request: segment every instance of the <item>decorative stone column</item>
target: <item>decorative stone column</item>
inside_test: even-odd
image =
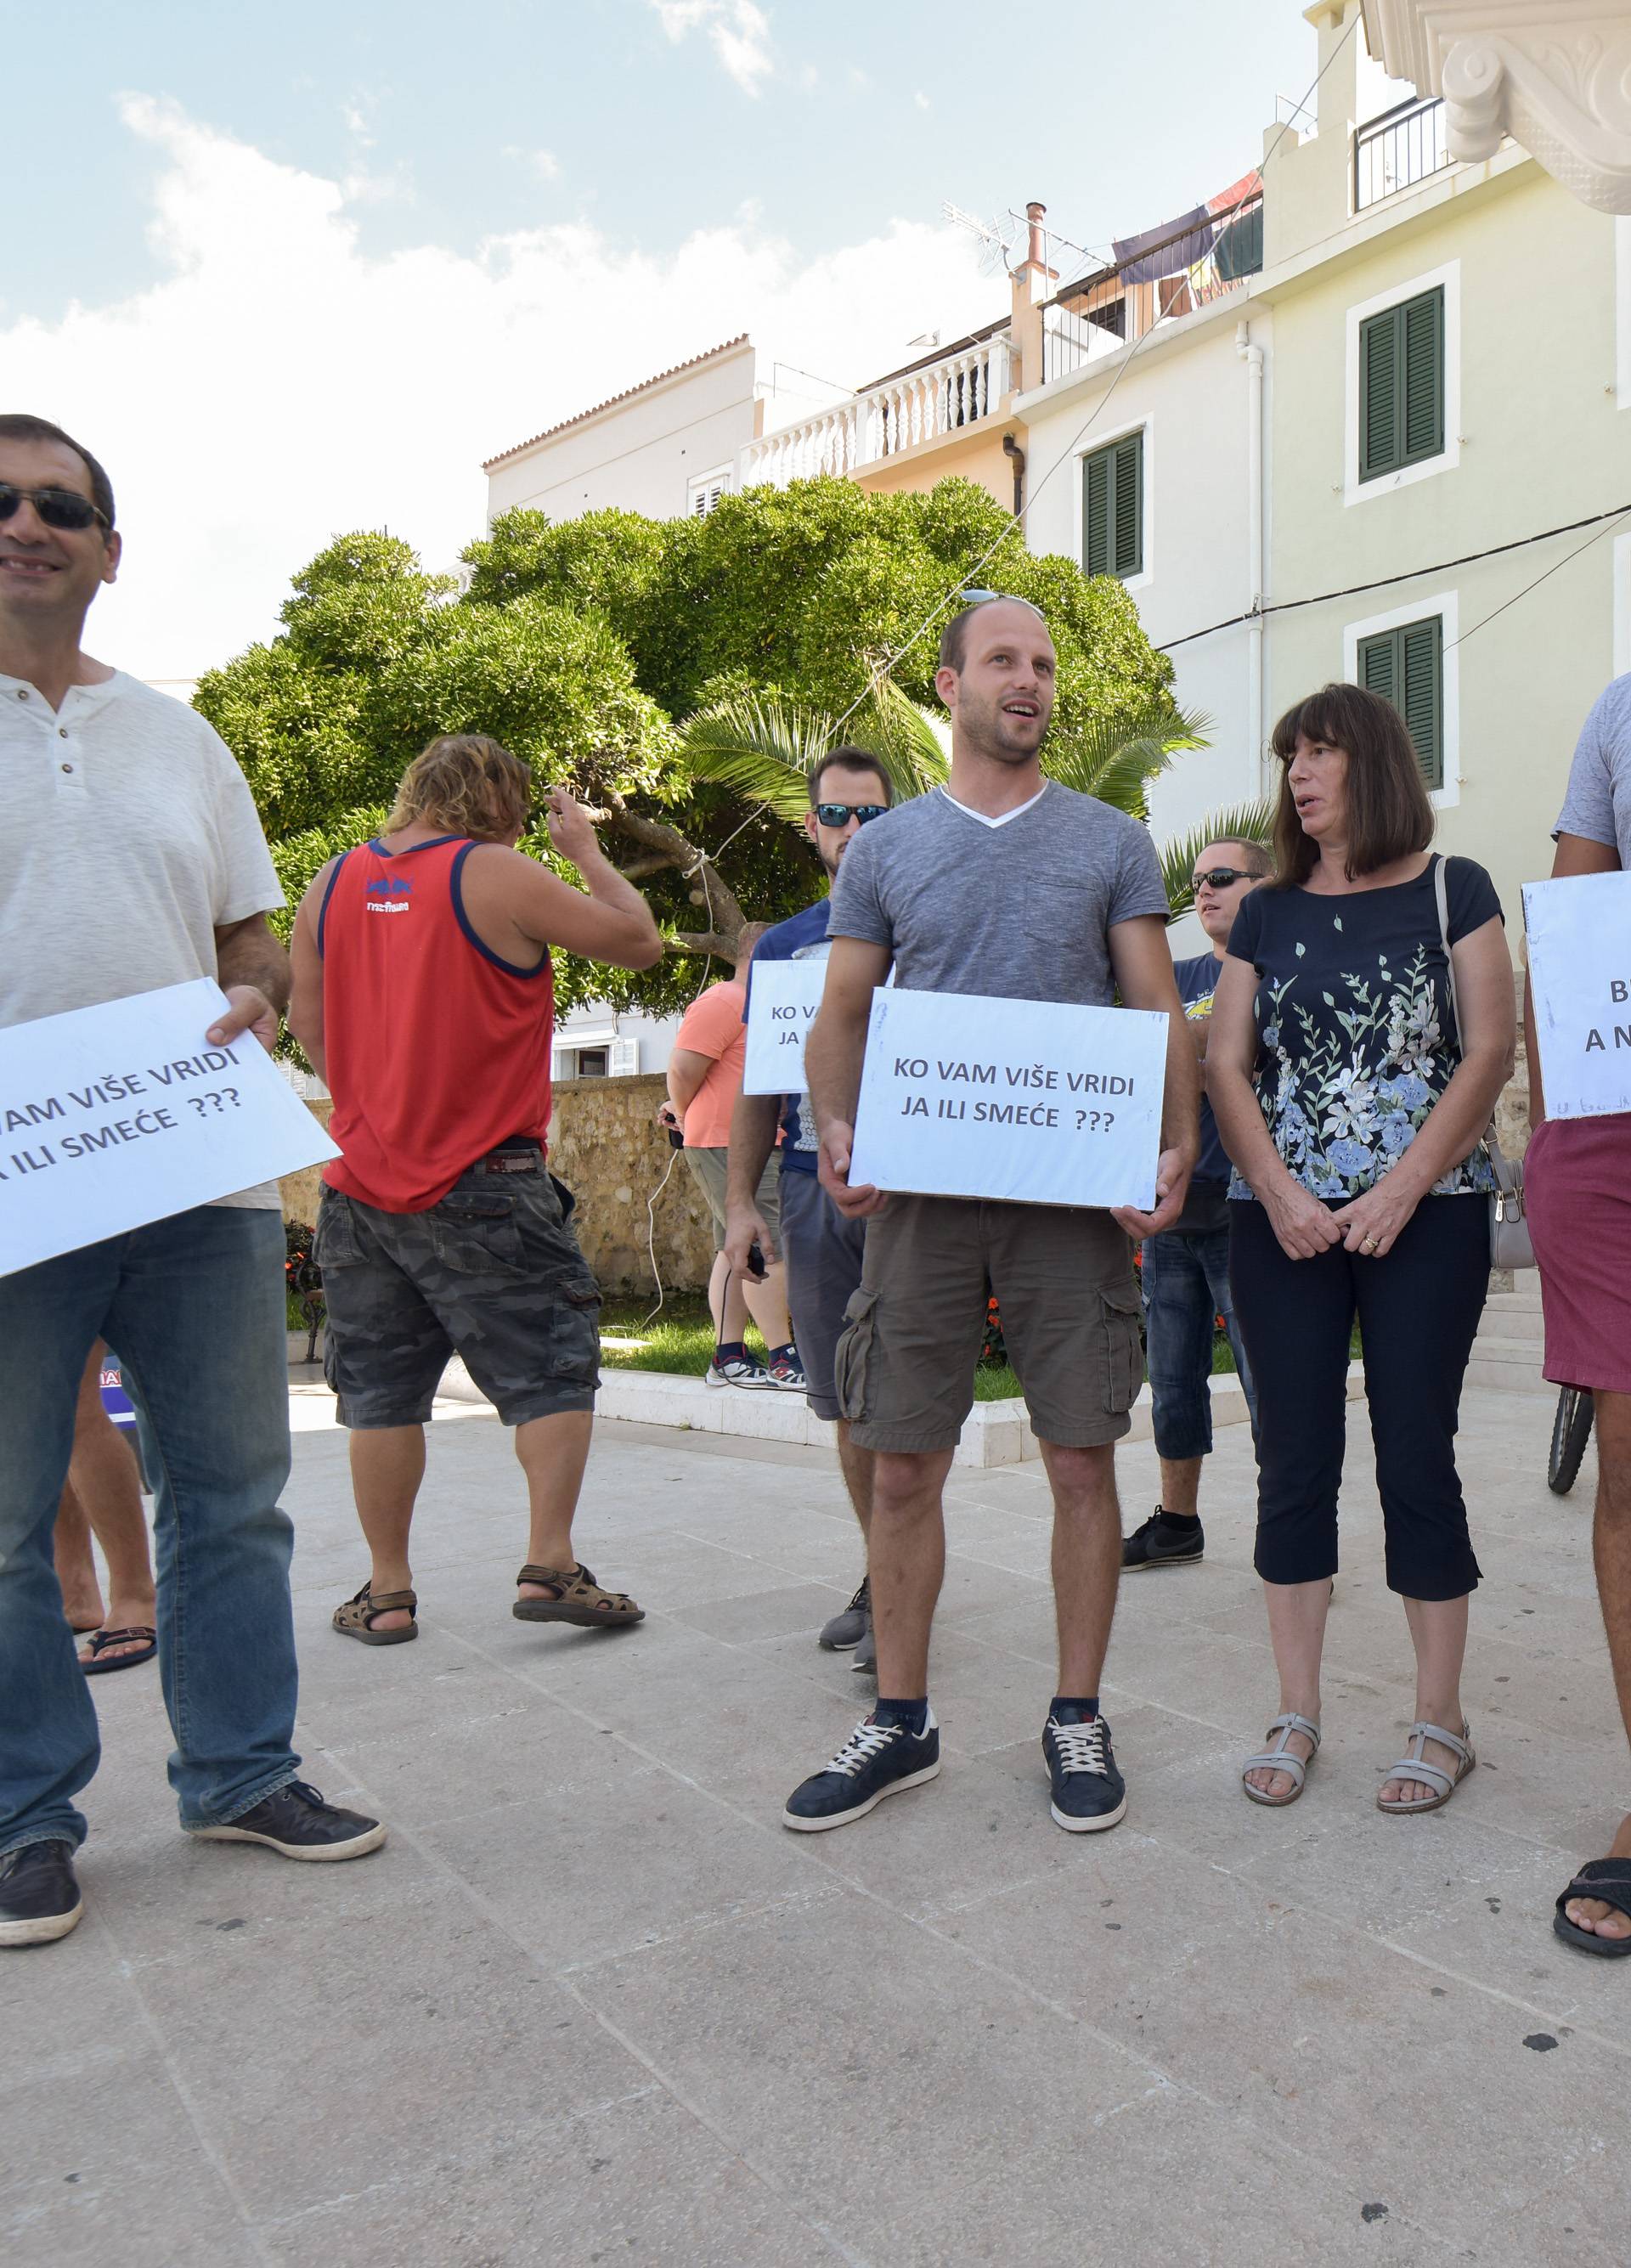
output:
[[[1363,0],[1365,32],[1371,52],[1391,76],[1413,81],[1421,93],[1444,99],[1450,152],[1458,161],[1480,161],[1494,155],[1503,136],[1509,136],[1582,202],[1603,212],[1631,213],[1631,0]]]

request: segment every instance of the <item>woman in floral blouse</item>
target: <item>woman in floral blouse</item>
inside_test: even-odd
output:
[[[1410,736],[1391,703],[1350,684],[1328,685],[1281,718],[1271,743],[1283,767],[1275,828],[1277,876],[1245,899],[1223,958],[1208,1052],[1207,1091],[1232,1161],[1230,1285],[1260,1399],[1258,1572],[1263,1580],[1281,1695],[1269,1748],[1244,1768],[1245,1793],[1263,1804],[1295,1801],[1318,1744],[1321,1651],[1334,1572],[1351,1329],[1359,1321],[1384,1529],[1387,1584],[1402,1595],[1417,1662],[1415,1723],[1376,1800],[1387,1812],[1436,1808],[1474,1762],[1458,1691],[1470,1594],[1479,1580],[1453,1451],[1463,1378],[1487,1290],[1492,1174],[1482,1139],[1514,1057],[1514,990],[1500,906],[1487,873],[1468,859],[1443,862],[1458,1032],[1438,910],[1433,813]]]

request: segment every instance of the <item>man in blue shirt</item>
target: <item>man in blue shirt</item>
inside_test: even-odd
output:
[[[1257,1425],[1256,1400],[1245,1352],[1234,1320],[1228,1276],[1229,1240],[1226,1195],[1230,1169],[1210,1105],[1202,1100],[1200,1154],[1184,1211],[1171,1228],[1143,1241],[1141,1271],[1155,1442],[1160,1464],[1161,1499],[1152,1514],[1123,1543],[1123,1569],[1129,1572],[1198,1562],[1204,1554],[1204,1535],[1197,1507],[1201,1462],[1212,1448],[1210,1382],[1215,1315],[1224,1319],[1253,1427]],[[1206,847],[1194,869],[1195,909],[1213,949],[1174,964],[1178,992],[1204,1067],[1212,1003],[1234,917],[1245,895],[1272,872],[1272,859],[1262,845],[1226,838]]]
[[[729,1140],[725,1252],[733,1270],[746,1272],[750,1246],[756,1242],[766,1261],[777,1256],[771,1234],[757,1207],[756,1191],[782,1123],[781,1226],[788,1303],[797,1349],[808,1378],[808,1405],[816,1417],[836,1425],[840,1466],[863,1537],[868,1535],[874,1454],[852,1443],[836,1397],[832,1360],[849,1300],[860,1284],[866,1223],[845,1219],[816,1181],[818,1136],[807,1095],[741,1095],[735,1102]],[[811,771],[806,829],[830,881],[860,828],[890,806],[891,789],[874,755],[853,745],[831,750]],[[768,932],[755,947],[748,976],[750,1007],[753,970],[766,961],[828,958],[830,897],[826,896]],[[875,1675],[867,1580],[864,1577],[849,1606],[825,1624],[817,1641],[829,1651],[854,1650],[852,1668]]]

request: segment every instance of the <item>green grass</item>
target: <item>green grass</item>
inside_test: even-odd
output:
[[[701,1377],[706,1372],[714,1349],[712,1329],[705,1300],[697,1293],[670,1294],[655,1319],[647,1323],[652,1300],[609,1298],[603,1306],[601,1318],[603,1368],[636,1369]],[[991,1401],[1017,1396],[1022,1389],[1010,1366],[981,1366],[976,1375],[976,1400]],[[748,1336],[749,1351],[763,1353],[762,1341],[750,1326]],[[638,1346],[606,1345],[607,1336],[641,1341]]]

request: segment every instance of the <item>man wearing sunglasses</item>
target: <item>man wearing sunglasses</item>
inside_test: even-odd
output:
[[[1122,1544],[1123,1566],[1129,1572],[1197,1563],[1204,1554],[1204,1535],[1197,1506],[1201,1463],[1212,1448],[1211,1377],[1214,1316],[1223,1316],[1255,1434],[1256,1397],[1245,1351],[1235,1322],[1229,1290],[1227,1191],[1230,1168],[1210,1106],[1203,1099],[1200,1115],[1200,1154],[1182,1213],[1169,1229],[1143,1241],[1141,1270],[1154,1436],[1160,1467],[1161,1498],[1154,1512]],[[1219,957],[1244,897],[1273,871],[1272,858],[1261,845],[1232,837],[1209,844],[1197,860],[1192,876],[1195,911],[1212,945],[1207,952],[1174,964],[1178,990],[1200,1063],[1205,1064],[1213,997],[1222,968]]]
[[[1029,602],[972,592],[942,633],[935,685],[951,716],[953,754],[946,785],[910,801],[851,844],[834,893],[824,998],[807,1045],[806,1072],[820,1134],[820,1178],[845,1219],[868,1222],[863,1277],[834,1359],[838,1400],[856,1444],[875,1453],[869,1560],[878,1665],[878,1705],[829,1763],[793,1791],[782,1816],[798,1832],[834,1829],[940,1771],[938,1729],[926,1697],[930,1631],[944,1566],[943,1488],[972,1398],[988,1294],[994,1293],[1054,1497],[1053,1565],[1059,1676],[1041,1741],[1056,1824],[1075,1834],[1112,1828],[1126,1813],[1125,1790],[1097,1703],[1121,1561],[1113,1456],[1142,1378],[1130,1238],[1160,1232],[1178,1217],[1198,1146],[1198,1071],[1179,1007],[1165,935],[1167,896],[1148,831],[1135,820],[1043,777],[1039,754],[1053,707],[1058,659],[1044,619]],[[1170,1018],[1162,1139],[1151,1213],[883,1192],[849,1181],[853,1125],[873,994],[891,968],[905,990],[1108,1008],[1114,999]]]
[[[292,1525],[277,1504],[289,1464],[281,1207],[275,1184],[227,1197],[0,1278],[0,1948],[45,1942],[68,1934],[83,1911],[73,1859],[87,1825],[75,1802],[99,1762],[98,1724],[52,1569],[53,1528],[71,1452],[79,1378],[99,1337],[117,1351],[156,1476],[159,1667],[176,1745],[168,1766],[184,1830],[206,1838],[257,1842],[292,1859],[347,1859],[378,1847],[386,1831],[375,1820],[330,1806],[300,1779],[292,1743],[297,1683],[288,1574]],[[265,918],[283,900],[247,788],[232,756],[200,715],[87,655],[80,644],[88,608],[122,565],[111,485],[94,457],[47,420],[0,415],[0,740],[8,822],[0,835],[0,1026],[16,1025],[205,976],[218,979],[229,1005],[199,1044],[252,1037],[270,1049],[289,990],[288,963]]]
[[[817,1133],[808,1096],[738,1095],[731,1123],[727,1181],[726,1254],[733,1269],[746,1271],[755,1242],[767,1260],[777,1251],[755,1193],[775,1143],[779,1113],[783,1128],[780,1215],[788,1303],[807,1381],[807,1404],[816,1417],[835,1424],[841,1469],[864,1540],[871,1520],[872,1454],[854,1443],[838,1404],[832,1360],[847,1304],[860,1283],[866,1224],[845,1219],[817,1182]],[[860,830],[889,812],[892,792],[873,754],[847,744],[830,751],[812,770],[805,828],[830,882]],[[767,932],[756,946],[749,971],[749,1002],[753,969],[772,961],[827,959],[830,897],[823,895],[814,905]],[[866,1674],[875,1669],[866,1577],[847,1606],[824,1624],[817,1642],[829,1651],[852,1651],[852,1668]]]

